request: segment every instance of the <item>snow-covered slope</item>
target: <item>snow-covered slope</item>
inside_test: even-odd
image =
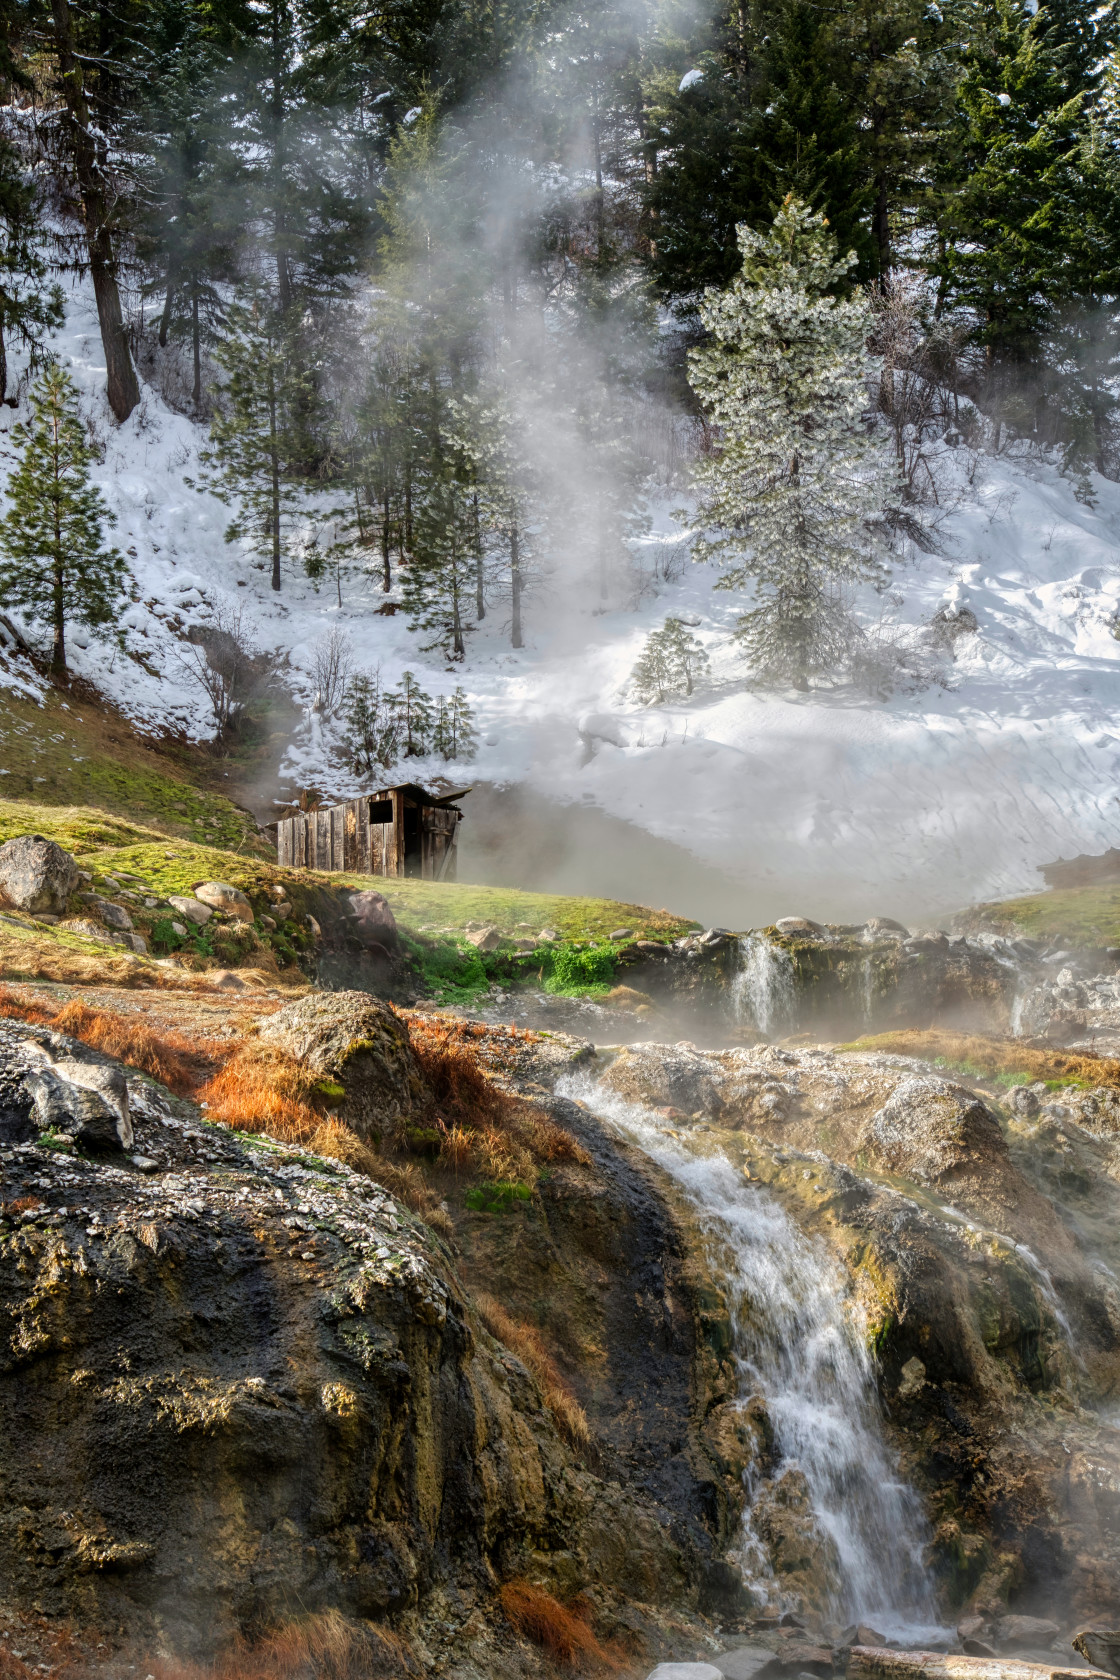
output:
[[[352,635],[359,664],[379,663],[390,683],[407,667],[436,695],[463,682],[478,713],[482,742],[471,780],[510,785],[628,822],[638,885],[644,834],[684,850],[658,853],[679,862],[692,856],[728,879],[727,921],[740,923],[797,911],[833,919],[889,912],[912,921],[968,901],[1039,887],[1035,866],[1064,853],[1105,848],[1120,838],[1120,645],[1110,628],[1120,602],[1120,487],[1098,479],[1096,508],[1083,507],[1054,468],[1033,460],[982,459],[970,484],[957,472],[958,503],[937,530],[941,555],[919,555],[895,579],[899,623],[918,627],[950,600],[970,609],[980,626],[942,666],[945,679],[876,703],[847,691],[796,696],[752,691],[728,633],[740,603],[712,590],[713,574],[696,566],[633,609],[594,615],[566,592],[562,575],[526,608],[528,647],[511,651],[500,607],[471,638],[466,666],[452,671],[420,653],[403,616],[377,616],[380,595],[349,583],[340,610],[331,582],[315,590],[302,575],[288,575],[278,600],[252,555],[222,541],[228,510],[186,486],[205,435],[147,388],[140,409],[118,429],[104,404],[102,351],[90,299],[78,290],[56,348],[78,383],[106,455],[95,475],[120,519],[113,538],[129,555],[142,599],[124,614],[129,644],[151,670],[100,641],[72,648],[73,664],[139,718],[206,733],[206,707],[178,661],[168,618],[201,619],[221,595],[244,603],[261,644],[290,652],[293,686],[309,701],[311,647],[324,630],[340,624]],[[645,711],[628,699],[624,685],[645,636],[671,610],[693,615],[712,657],[712,681],[690,701]],[[283,768],[292,785],[351,791],[346,775],[325,763],[317,723],[311,718],[292,742]],[[579,831],[592,839],[581,866],[588,889],[596,885],[594,820],[585,818]],[[691,905],[686,870],[662,889],[680,909]],[[680,540],[666,511],[650,540]],[[463,772],[435,762],[410,765],[410,775]]]

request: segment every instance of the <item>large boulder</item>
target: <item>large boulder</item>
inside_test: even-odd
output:
[[[355,932],[364,945],[379,945],[386,948],[395,947],[399,939],[398,931],[394,916],[384,895],[374,890],[352,892],[348,897]],[[285,911],[290,913],[290,906],[285,906]]]
[[[196,886],[194,890],[196,899],[213,910],[221,911],[232,916],[239,921],[250,922],[254,920],[255,913],[250,902],[244,893],[227,883],[216,881],[209,881]]]
[[[930,1076],[917,1075],[903,1078],[870,1123],[870,1141],[887,1170],[920,1181],[937,1181],[1007,1154],[998,1122],[979,1097],[967,1089]]]
[[[203,926],[210,920],[214,912],[211,908],[197,899],[180,896],[173,896],[168,899],[169,905],[188,921],[197,926]]]
[[[365,992],[344,991],[313,994],[285,1007],[260,1025],[260,1042],[291,1054],[318,1078],[342,1088],[339,1115],[363,1140],[376,1141],[401,1129],[426,1109],[430,1102],[430,1091],[410,1043],[406,1027],[385,1003]]]
[[[65,911],[68,899],[78,885],[80,874],[75,858],[54,842],[40,835],[25,835],[8,841],[0,847],[0,890],[14,907],[33,913],[43,912],[60,914]]]

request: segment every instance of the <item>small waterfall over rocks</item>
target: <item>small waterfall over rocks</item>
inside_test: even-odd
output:
[[[772,942],[763,932],[753,931],[739,939],[740,957],[739,966],[732,982],[732,1009],[737,1020],[752,1026],[766,1038],[792,1030],[796,1017],[797,1005],[797,987],[792,959],[786,947]]]
[[[801,1546],[812,1554],[818,1609],[842,1623],[872,1621],[887,1635],[910,1640],[937,1637],[937,1614],[923,1554],[930,1535],[919,1499],[905,1483],[883,1435],[873,1367],[845,1277],[823,1246],[807,1239],[767,1190],[745,1183],[728,1159],[704,1143],[705,1134],[673,1136],[661,1116],[596,1084],[589,1072],[568,1077],[559,1089],[590,1108],[641,1149],[674,1180],[693,1207],[712,1268],[725,1292],[731,1317],[742,1412],[771,1437],[745,1473],[747,1503],[737,1550],[744,1583],[760,1602],[791,1608],[773,1562],[772,1547],[792,1513]]]

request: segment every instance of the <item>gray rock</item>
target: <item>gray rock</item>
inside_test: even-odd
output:
[[[716,1659],[720,1671],[726,1680],[752,1680],[764,1668],[774,1660],[774,1653],[764,1646],[747,1644],[720,1654]]]
[[[248,898],[238,889],[224,882],[212,881],[201,884],[195,888],[195,898],[212,909],[220,910],[243,922],[253,922],[254,912]]]
[[[142,955],[147,954],[148,948],[144,935],[134,932],[120,934],[120,942],[133,952]]]
[[[1040,1105],[1038,1097],[1034,1090],[1027,1086],[1020,1085],[1012,1088],[1008,1098],[1008,1104],[1012,1112],[1024,1118],[1032,1118],[1038,1114]]]
[[[89,1148],[118,1151],[132,1146],[133,1135],[127,1109],[127,1090],[119,1070],[64,1063],[63,1067],[72,1072],[81,1068],[82,1082],[66,1076],[57,1066],[46,1066],[28,1075],[24,1084],[33,1103],[32,1117],[39,1130],[58,1132]]]
[[[783,934],[822,934],[825,930],[823,926],[808,918],[795,916],[780,918],[774,925],[777,931]]]
[[[396,922],[390,907],[383,894],[373,889],[349,894],[349,902],[355,925],[355,932],[365,945],[396,946],[399,937]]]
[[[74,918],[60,924],[65,931],[73,933],[105,943],[113,943],[113,937],[103,924],[95,922],[87,918]]]
[[[168,903],[175,910],[186,920],[198,926],[203,926],[209,921],[213,914],[213,910],[199,900],[176,896],[169,898]]]
[[[872,917],[864,925],[866,931],[874,935],[893,935],[898,934],[909,938],[909,931],[903,924],[887,917]]]
[[[502,936],[497,928],[490,926],[466,934],[467,941],[480,951],[487,952],[493,951],[499,946]]]
[[[1024,1615],[1010,1615],[998,1619],[994,1625],[994,1641],[999,1649],[1044,1649],[1050,1646],[1060,1631],[1058,1624],[1046,1619]]]
[[[0,889],[14,907],[34,913],[39,911],[63,913],[70,895],[79,885],[79,871],[75,859],[54,842],[40,835],[28,835],[11,839],[0,847]]]
[[[609,940],[614,941],[631,938],[633,935],[633,930],[628,928],[621,928],[610,931]]]
[[[129,914],[123,907],[101,899],[96,901],[95,907],[105,924],[110,927],[122,931],[132,931],[134,926],[133,922]]]
[[[974,1093],[927,1075],[902,1079],[891,1096],[871,1121],[870,1138],[886,1169],[925,1182],[938,1179],[951,1172],[1003,1154],[1005,1149],[997,1120]]]
[[[723,1670],[706,1662],[668,1662],[657,1665],[650,1673],[646,1680],[723,1680]]]

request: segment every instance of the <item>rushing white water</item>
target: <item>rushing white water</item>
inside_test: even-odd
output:
[[[771,1037],[780,1031],[792,1029],[796,1015],[796,986],[791,957],[783,947],[773,945],[762,933],[752,932],[739,939],[740,962],[732,984],[732,1001],[736,1019],[749,1021],[763,1036]]]
[[[668,1136],[661,1116],[616,1096],[585,1074],[570,1077],[564,1089],[635,1143],[678,1183],[694,1208],[713,1270],[725,1291],[732,1321],[741,1406],[761,1400],[772,1425],[776,1463],[750,1466],[744,1478],[748,1497],[738,1555],[745,1582],[762,1600],[783,1603],[763,1532],[757,1524],[758,1509],[803,1479],[814,1525],[829,1564],[817,1607],[841,1622],[870,1620],[886,1634],[912,1641],[937,1637],[937,1617],[923,1553],[930,1534],[919,1501],[903,1480],[883,1437],[876,1384],[860,1321],[842,1272],[820,1244],[809,1241],[766,1190],[747,1183],[724,1155],[704,1151],[707,1134]]]

